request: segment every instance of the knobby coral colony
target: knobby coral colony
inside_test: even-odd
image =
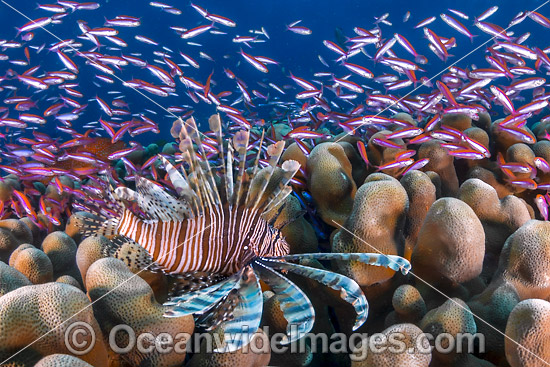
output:
[[[282,273],[290,272],[310,278],[339,291],[342,298],[354,306],[357,315],[354,330],[367,320],[368,303],[361,289],[355,281],[341,274],[297,264],[302,259],[357,261],[406,273],[410,270],[410,262],[398,256],[368,253],[335,253],[289,254],[289,246],[281,234],[281,229],[286,223],[275,226],[275,222],[283,207],[285,198],[292,192],[289,182],[300,168],[299,162],[290,160],[277,167],[284,145],[283,141],[267,146],[265,159],[261,159],[263,151],[263,134],[258,141],[250,142],[250,132],[246,130],[239,131],[230,139],[224,140],[220,116],[214,114],[209,121],[211,130],[215,133],[217,146],[208,143],[208,154],[193,117],[183,123],[181,119],[175,121],[171,130],[173,137],[179,140],[180,153],[174,159],[181,162],[178,169],[165,157],[159,156],[170,180],[170,188],[142,177],[135,177],[136,191],[126,187],[113,188],[108,182],[102,182],[104,190],[89,193],[96,196],[88,209],[99,216],[94,218],[79,216],[78,221],[85,236],[99,234],[113,237],[112,246],[104,248],[108,254],[117,257],[119,248],[126,242],[136,242],[143,250],[141,265],[145,270],[159,269],[167,274],[191,283],[191,287],[181,290],[165,303],[165,317],[174,317],[193,314],[197,316],[197,324],[209,329],[224,328],[225,351],[234,351],[247,344],[260,325],[263,301],[259,280],[264,281],[276,293],[280,295],[280,306],[288,323],[286,344],[299,339],[312,329],[315,317],[313,306],[305,293]],[[249,153],[258,150],[249,164]]]

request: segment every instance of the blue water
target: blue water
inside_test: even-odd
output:
[[[62,24],[49,25],[47,29],[62,39],[75,38],[81,34],[76,22],[84,19],[91,28],[103,26],[104,18],[112,18],[121,14],[141,17],[142,25],[136,28],[118,28],[120,37],[130,44],[122,53],[142,53],[141,58],[151,63],[158,58],[151,53],[165,46],[174,51],[173,61],[184,62],[177,52],[182,51],[200,62],[200,69],[183,68],[185,75],[203,83],[212,71],[214,84],[211,89],[216,93],[227,90],[234,93],[228,98],[229,104],[240,95],[235,82],[224,75],[223,68],[229,68],[248,85],[249,93],[253,88],[270,97],[270,101],[293,102],[297,89],[289,90],[286,95],[259,86],[257,82],[274,83],[280,87],[296,85],[288,78],[289,72],[311,81],[314,73],[326,71],[334,73],[337,78],[349,74],[347,69],[335,63],[336,55],[323,45],[323,40],[336,41],[335,29],[340,28],[346,36],[354,37],[353,28],[357,26],[372,29],[374,18],[388,12],[392,26],[380,24],[385,40],[397,33],[406,36],[419,53],[427,56],[430,63],[422,66],[427,73],[417,73],[418,79],[422,76],[432,77],[491,38],[473,25],[473,18],[491,6],[498,5],[499,11],[486,21],[505,27],[519,11],[535,9],[542,1],[426,1],[289,1],[196,1],[211,13],[222,15],[238,22],[234,29],[217,24],[217,29],[229,33],[225,35],[203,34],[188,40],[181,39],[168,27],[177,26],[189,28],[208,23],[185,1],[169,1],[165,2],[182,10],[182,15],[172,15],[150,6],[147,1],[112,0],[99,2],[102,7],[93,11],[79,10],[62,19]],[[145,108],[155,111],[159,114],[144,113],[158,123],[162,131],[158,137],[148,134],[135,138],[144,142],[169,137],[168,132],[172,120],[163,109],[150,100],[123,85],[117,79],[113,85],[105,85],[94,77],[98,72],[77,56],[70,55],[80,67],[77,89],[86,95],[80,102],[99,96],[110,103],[115,96],[107,94],[109,90],[122,91],[133,113],[142,113]],[[436,15],[437,20],[428,26],[440,36],[457,38],[457,46],[449,51],[454,56],[445,63],[441,61],[430,51],[422,30],[413,28],[420,20]],[[179,95],[164,98],[144,93],[162,106],[185,106],[194,110],[198,121],[205,121],[209,115],[215,112],[215,106],[202,103],[196,104],[184,93],[185,87],[176,80]],[[4,61],[0,65],[5,72],[8,68],[20,73],[40,63],[43,71],[62,70],[62,65],[56,54],[45,50],[37,55],[31,50],[30,66],[11,65]],[[0,3],[0,39],[14,39],[17,28],[28,21],[5,5]],[[527,44],[543,48],[548,46],[550,31],[527,18],[523,23],[512,28],[516,35],[532,32]],[[449,8],[457,9],[469,15],[471,20],[458,19],[476,36],[473,42],[449,27],[438,16]],[[269,74],[263,74],[244,61],[238,52],[241,47],[246,52],[256,56],[267,56],[279,62],[279,66],[269,64]],[[250,35],[249,30],[266,28],[270,38],[264,43],[253,43],[251,48],[230,41],[237,35]],[[130,65],[115,73],[123,80],[138,78],[161,85],[148,71]],[[52,14],[38,9],[33,1],[7,0],[10,4],[33,19]],[[87,109],[73,125],[76,129],[88,122],[96,120],[103,115],[95,101],[90,101]],[[367,67],[376,75],[392,71],[389,67],[373,63],[366,55],[359,54],[349,61]],[[486,46],[483,46],[456,64],[464,69],[476,63],[486,67],[484,59]],[[42,30],[36,30],[34,39],[28,44],[49,46],[58,40]],[[312,35],[304,36],[287,31],[286,24],[302,19],[300,24],[312,29]],[[37,95],[40,112],[50,105],[44,98],[59,95],[55,87]],[[260,106],[263,101],[255,99],[260,118],[269,119],[274,117],[272,106]],[[384,91],[381,85],[352,74],[351,80]],[[161,43],[157,46],[143,44],[132,38],[137,34],[143,35]],[[4,52],[12,59],[24,59],[23,49],[9,49]],[[393,92],[394,96],[403,96],[412,90],[413,86]],[[393,48],[399,56],[411,59],[398,45]],[[200,50],[214,58],[215,63],[199,57]],[[29,95],[35,91],[22,87],[16,94]],[[102,53],[119,56],[121,52],[101,48]],[[546,5],[539,12],[550,17],[550,5]],[[410,20],[404,24],[402,20],[406,10],[411,12]],[[51,134],[55,136],[55,120],[50,117]],[[376,48],[372,45],[365,47],[370,56],[375,53]],[[90,41],[82,40],[84,50],[92,49]],[[318,59],[319,54],[331,65],[328,69]],[[432,88],[422,87],[414,93],[428,93]],[[251,113],[241,104],[235,106],[247,114]],[[186,41],[201,43],[201,47],[188,45]],[[0,94],[2,98],[13,94],[7,90]],[[365,102],[362,95],[354,104]],[[94,85],[93,81],[101,84],[101,89]],[[102,41],[104,45],[115,46],[106,41]],[[296,101],[299,107],[303,101]]]

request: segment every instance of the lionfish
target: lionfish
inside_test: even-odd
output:
[[[405,274],[410,270],[410,262],[398,256],[366,253],[323,253],[289,254],[289,246],[283,237],[281,230],[288,222],[279,223],[278,218],[292,189],[289,184],[300,167],[298,162],[288,159],[279,168],[278,163],[285,145],[283,140],[263,148],[264,134],[253,144],[249,144],[250,132],[246,130],[237,131],[232,138],[224,139],[220,115],[213,115],[208,122],[215,138],[201,138],[194,119],[176,120],[171,129],[172,136],[179,142],[178,169],[162,155],[158,156],[171,183],[173,196],[161,184],[135,175],[135,191],[127,187],[112,188],[109,184],[101,191],[102,207],[95,211],[96,217],[81,216],[76,219],[84,235],[102,234],[111,238],[112,246],[106,249],[107,254],[117,257],[119,248],[126,243],[131,243],[138,247],[142,256],[141,267],[149,269],[153,266],[176,278],[195,281],[196,286],[190,290],[182,288],[164,303],[166,318],[194,314],[198,324],[209,330],[222,327],[225,345],[223,351],[234,351],[248,344],[260,325],[263,303],[260,279],[279,297],[281,309],[288,324],[285,344],[300,339],[312,329],[315,317],[314,308],[305,293],[283,274],[290,272],[313,279],[340,292],[340,296],[354,307],[357,314],[354,331],[367,320],[368,303],[361,289],[354,280],[334,272],[305,266],[298,263],[302,259],[357,261],[372,265],[387,267]],[[267,159],[259,159],[265,149]],[[256,149],[257,153],[249,158],[249,152]]]

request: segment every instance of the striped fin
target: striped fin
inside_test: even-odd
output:
[[[299,339],[311,331],[315,318],[315,311],[309,299],[304,292],[291,281],[277,272],[259,262],[254,262],[253,267],[259,274],[262,280],[266,282],[279,297],[280,307],[287,322],[287,334],[290,338],[283,339],[282,344],[287,344]],[[298,332],[292,332],[297,330]]]
[[[265,265],[275,269],[289,271],[315,280],[333,289],[340,291],[340,297],[352,305],[357,313],[356,321],[353,330],[357,329],[366,321],[368,314],[368,303],[363,292],[357,283],[353,280],[340,274],[325,270],[305,266],[297,264],[271,260],[268,258],[260,258]]]
[[[203,147],[202,142],[199,135],[199,131],[193,116],[192,116],[185,121],[185,125],[182,131],[186,133],[197,146],[199,152],[206,168],[206,171],[201,171],[202,176],[204,180],[205,185],[209,186],[210,190],[207,191],[209,195],[211,195],[213,205],[221,205],[221,200],[215,182],[210,165]]]
[[[224,142],[222,132],[222,126],[221,119],[219,114],[213,114],[209,119],[209,127],[216,135],[218,146],[219,159],[221,163],[222,172],[225,180],[227,179],[226,166],[225,168],[224,146]],[[228,184],[224,183],[224,187]]]
[[[294,160],[287,160],[281,165],[282,171],[282,178],[277,187],[271,194],[271,199],[266,205],[264,211],[268,211],[272,208],[275,207],[283,200],[292,192],[291,188],[287,186],[290,181],[298,171],[300,168],[300,163]]]
[[[189,181],[193,186],[193,190],[197,195],[200,213],[204,212],[205,208],[205,203],[209,205],[210,201],[208,196],[209,192],[208,188],[209,184],[204,182],[202,169],[191,140],[188,136],[184,136],[181,140],[179,146],[180,150],[182,153],[181,158],[190,165],[190,173],[188,176]]]
[[[137,193],[133,190],[127,187],[117,187],[115,190],[115,194],[122,199],[125,200],[133,202],[133,201],[137,201]]]
[[[239,272],[224,280],[212,286],[174,298],[164,303],[168,308],[164,313],[164,317],[178,317],[191,314],[202,314],[210,310],[215,306],[233,289],[237,286],[241,273]]]
[[[280,141],[276,143],[268,146],[267,153],[269,156],[269,166],[271,169],[267,171],[267,175],[263,180],[259,189],[255,194],[250,196],[247,201],[247,206],[252,205],[252,209],[258,209],[261,203],[264,204],[266,200],[262,201],[265,191],[273,174],[273,172],[277,164],[285,146],[284,141]]]
[[[177,120],[173,122],[170,132],[173,138],[178,138],[183,127],[183,121],[180,116]]]
[[[259,281],[251,267],[248,266],[243,269],[240,279],[237,291],[239,296],[237,305],[233,312],[233,318],[227,321],[222,324],[225,346],[214,350],[216,352],[233,352],[249,344],[260,325],[263,307],[263,299]]]
[[[234,135],[233,140],[234,145],[237,152],[239,156],[239,170],[236,179],[236,187],[235,189],[236,197],[233,203],[238,206],[240,205],[240,200],[242,195],[243,183],[243,179],[245,171],[246,158],[249,139],[249,132],[245,130],[241,130]]]
[[[263,210],[263,212],[268,212],[274,208],[275,208],[285,200],[292,192],[292,188],[288,186],[284,186],[278,194],[277,196],[272,198],[266,205]]]
[[[161,267],[155,263],[149,252],[138,243],[130,238],[120,235],[118,235],[110,240],[110,244],[102,249],[103,256],[113,257],[123,261],[129,268],[134,269],[147,270],[153,272],[157,272],[162,271]],[[131,245],[131,249],[125,248],[126,243],[127,244]]]
[[[262,198],[265,190],[266,189],[273,174],[274,168],[269,165],[261,170],[254,176],[249,185],[248,190],[247,197],[245,203],[246,206],[250,208],[257,204]]]
[[[233,170],[233,148],[230,142],[228,145],[227,159],[226,166],[226,174],[225,178],[226,190],[226,197],[230,204],[232,204],[231,198],[232,198],[234,193]]]
[[[164,157],[159,155],[159,156],[170,179],[179,197],[191,203],[194,201],[190,198],[195,198],[195,194],[189,185],[187,181],[177,169]]]
[[[204,289],[225,280],[227,277],[216,273],[208,272],[195,271],[179,274],[169,274],[167,275],[175,281],[168,295],[169,300],[200,290]]]
[[[107,199],[107,207],[113,209],[120,216],[121,216],[125,209],[125,205],[124,204],[121,200],[116,194],[115,192],[115,188],[110,184],[109,183],[109,188],[104,191]]]
[[[184,202],[177,200],[167,193],[165,192],[163,188],[149,180],[142,177],[136,176],[136,186],[139,195],[138,202],[140,207],[148,214],[156,213],[156,217],[162,220],[173,220],[180,221],[186,218],[190,212],[190,210]],[[145,205],[143,207],[141,203]]]
[[[288,255],[276,257],[272,257],[269,259],[276,259],[290,261],[298,261],[304,259],[327,260],[352,261],[358,261],[368,265],[379,266],[389,268],[395,271],[400,271],[405,275],[411,270],[411,264],[406,259],[395,255],[391,255],[368,253],[310,253],[304,254]]]
[[[161,207],[156,204],[150,196],[142,194],[131,189],[127,187],[118,187],[116,190],[116,194],[123,199],[132,202],[136,202],[141,210],[142,210],[148,219],[158,220],[169,221],[171,218],[165,210]],[[139,178],[135,177],[139,180]]]
[[[80,215],[79,213],[75,213],[70,220],[79,228],[81,233],[83,237],[87,237],[95,235],[101,235],[106,237],[110,237],[115,235],[119,232],[117,228],[119,223],[119,218],[109,218],[102,216],[91,217]]]
[[[254,177],[258,171],[258,166],[262,150],[263,143],[265,134],[265,130],[263,128],[262,130],[262,134],[258,144],[258,152],[256,158],[254,162],[253,167],[252,177]]]

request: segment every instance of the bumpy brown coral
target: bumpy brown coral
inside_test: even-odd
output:
[[[454,160],[454,157],[448,154],[446,150],[440,145],[442,141],[434,139],[422,144],[418,151],[418,155],[419,159],[429,158],[428,164],[423,169],[423,171],[434,171],[440,176],[441,184],[442,196],[455,196],[459,186],[458,178],[453,164]]]
[[[106,257],[102,252],[103,247],[104,248],[111,243],[106,237],[102,236],[92,236],[85,239],[79,244],[76,255],[76,261],[82,278],[83,284],[86,284],[86,274],[90,266],[96,261],[102,258]]]
[[[259,328],[252,338],[249,346],[234,352],[226,353],[214,353],[206,351],[206,342],[201,343],[201,352],[194,355],[189,363],[188,367],[233,367],[237,366],[256,367],[261,367],[266,366],[270,363],[271,351],[267,337],[267,335]]]
[[[31,230],[32,238],[32,242],[29,242],[32,244],[36,247],[40,247],[40,244],[43,238],[45,231],[42,231],[31,219],[27,217],[22,217],[19,221],[23,223]]]
[[[40,284],[53,281],[53,266],[50,260],[46,254],[40,250],[33,247],[26,248],[19,252],[13,262],[13,267],[19,271],[29,279],[34,284]]]
[[[546,301],[538,299],[528,299],[517,304],[510,314],[506,328],[506,336],[510,338],[505,340],[505,350],[507,361],[513,367],[531,367],[547,365],[550,363],[550,303]]]
[[[502,279],[512,284],[517,291],[521,300],[531,298],[550,299],[550,280],[547,275],[550,270],[550,222],[534,220],[530,220],[522,226],[507,239],[503,247],[499,261],[499,265],[494,277],[495,281]]]
[[[389,314],[386,320],[386,325],[390,326],[399,323],[418,323],[427,312],[426,304],[419,291],[411,285],[406,284],[398,287],[395,291],[392,298],[392,304],[395,311]]]
[[[440,123],[440,125],[443,125],[462,131],[472,127],[472,119],[468,115],[457,113],[447,113],[442,116]]]
[[[0,227],[9,230],[20,243],[33,243],[33,235],[31,229],[23,221],[16,219],[5,219],[0,221]]]
[[[318,145],[313,149],[307,160],[308,179],[307,180],[308,188],[311,193],[314,200],[319,214],[323,221],[329,225],[334,226],[333,221],[342,225],[350,213],[353,206],[353,199],[357,189],[354,181],[352,177],[352,167],[341,145],[334,143],[326,142]]]
[[[104,258],[97,261],[90,266],[86,275],[86,286],[90,300],[95,301],[92,308],[105,335],[109,335],[114,326],[122,324],[130,326],[137,335],[144,333],[151,333],[156,336],[161,333],[169,333],[174,339],[178,339],[177,335],[181,333],[192,333],[194,329],[194,323],[192,315],[174,318],[163,317],[164,307],[155,301],[152,289],[144,280],[134,274],[130,270],[122,261],[112,258]],[[174,348],[168,353],[163,353],[158,349],[154,348],[150,354],[142,354],[136,349],[131,350],[128,354],[122,355],[111,353],[111,358],[120,362],[126,361],[132,365],[148,364],[155,365],[177,365],[183,363],[185,359],[185,353]],[[128,346],[128,333],[122,332],[116,334],[115,339],[118,346]]]
[[[498,283],[494,282],[485,290],[480,294],[471,299],[468,304],[473,313],[486,322],[476,320],[478,332],[485,336],[485,351],[487,359],[500,366],[505,364],[504,357],[504,343],[505,339],[502,333],[504,333],[509,314],[519,301],[519,297],[515,289],[511,284],[503,282]],[[498,332],[493,328],[497,328],[500,332]]]
[[[277,218],[274,225],[279,228],[282,224],[282,234],[286,240],[290,247],[290,253],[303,253],[316,252],[318,249],[318,241],[312,226],[303,216],[303,211],[297,198],[290,194],[282,203],[273,208],[270,212],[266,214],[266,218],[276,215],[279,211],[281,206],[284,205]]]
[[[98,324],[94,317],[90,303],[86,295],[76,288],[69,285],[58,283],[47,283],[49,284],[24,286],[0,297],[0,360],[8,358],[16,352],[32,343],[28,350],[24,351],[20,354],[28,354],[42,356],[58,353],[73,354],[65,342],[65,335],[69,327],[78,321],[90,326],[96,336],[95,343],[89,352],[78,357],[96,367],[107,366],[106,348],[102,340],[102,335]],[[86,340],[91,342],[91,338]]]
[[[92,365],[76,357],[70,355],[62,354],[53,354],[48,356],[41,359],[35,366],[36,367],[93,367]]]
[[[381,173],[370,175],[362,186],[358,189],[351,214],[341,229],[332,238],[332,252],[363,252],[370,253],[379,251],[384,254],[403,255],[404,243],[403,230],[409,203],[406,191],[397,180],[387,175]],[[342,262],[337,264],[339,271],[355,280],[362,286],[367,286],[387,280],[393,276],[394,272],[385,268],[371,266],[357,262]]]
[[[499,198],[501,199],[509,195],[514,194],[515,190],[512,186],[504,184],[499,181],[497,176],[494,172],[490,170],[479,166],[474,166],[468,173],[468,178],[472,178],[479,179],[493,187],[496,191]]]
[[[425,280],[433,284],[441,283],[443,278],[453,283],[462,283],[473,279],[481,273],[485,247],[485,237],[482,225],[472,209],[463,201],[453,198],[442,198],[433,203],[427,215],[419,234],[417,244],[413,251],[411,262],[415,273]]]
[[[0,297],[11,291],[24,286],[32,284],[24,275],[15,269],[8,265],[3,262],[0,262]]]
[[[16,259],[20,252],[21,252],[26,249],[31,248],[35,248],[33,245],[29,244],[20,244],[11,254],[9,260],[9,264],[12,268],[14,266],[15,262]]]
[[[17,240],[17,238],[13,235],[11,231],[0,227],[0,261],[8,262],[11,254],[18,246],[21,242]]]
[[[346,155],[352,166],[352,176],[357,186],[360,186],[364,181],[368,174],[366,165],[364,161],[361,157],[356,149],[358,138],[348,135],[348,141],[337,141],[343,148]]]
[[[405,229],[405,237],[406,241],[405,248],[404,257],[410,259],[413,248],[416,243],[419,231],[430,207],[436,199],[436,188],[433,184],[429,176],[422,172],[417,170],[412,170],[403,176],[400,181],[407,193],[409,198],[409,207]]]
[[[484,266],[484,274],[486,278],[490,278],[496,268],[502,247],[507,238],[516,230],[526,222],[531,219],[527,208],[522,200],[514,196],[510,195],[500,200],[494,188],[488,184],[478,179],[469,179],[462,184],[457,197],[468,204],[473,210],[482,223],[485,232],[486,244],[486,250]]]
[[[42,249],[48,256],[52,262],[54,273],[54,278],[57,278],[63,275],[70,275],[78,281],[81,281],[80,273],[78,271],[76,260],[77,246],[74,240],[64,232],[59,231],[48,234],[42,243]]]
[[[77,288],[82,290],[82,286],[79,281],[76,280],[76,279],[69,275],[65,275],[58,277],[55,281],[57,282],[71,285]]]
[[[451,298],[439,307],[429,311],[422,320],[419,325],[423,332],[427,333],[432,335],[434,339],[441,334],[447,333],[451,335],[455,335],[461,333],[474,335],[477,331],[476,324],[473,316],[467,305],[461,299],[455,298]],[[448,339],[442,338],[440,344],[443,350],[434,349],[432,353],[435,365],[440,366],[478,366],[483,365],[473,356],[466,354],[467,350],[467,345],[463,345],[463,352],[459,353],[458,348],[451,348],[453,342]],[[442,352],[448,347],[449,351]]]
[[[382,341],[372,342],[370,344],[375,346],[374,350],[369,350],[369,339],[363,340],[357,351],[352,358],[352,367],[388,367],[399,366],[422,367],[428,367],[432,358],[429,348],[429,343],[427,338],[420,339],[423,330],[413,324],[404,323],[393,325],[381,332],[385,337]],[[391,343],[391,336],[400,335],[399,341],[404,344],[397,346]],[[360,358],[366,354],[366,359]],[[371,336],[372,339],[378,336]]]

